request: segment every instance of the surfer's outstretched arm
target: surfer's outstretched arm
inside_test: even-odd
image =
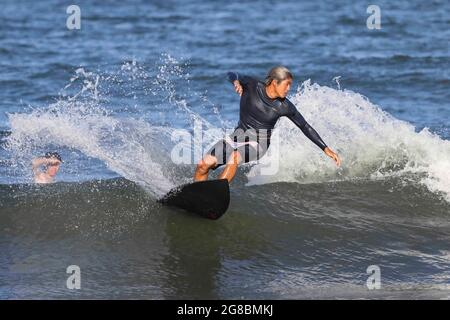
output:
[[[335,161],[338,166],[340,165],[340,159],[337,154],[328,147],[314,128],[309,124],[295,107],[290,101],[286,99],[290,106],[291,113],[287,117],[298,126],[304,134],[307,137],[315,144],[320,148],[330,157]]]

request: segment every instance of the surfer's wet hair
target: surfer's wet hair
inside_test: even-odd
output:
[[[279,85],[283,80],[289,79],[293,79],[293,76],[291,72],[285,67],[280,65],[280,66],[273,67],[269,72],[265,79],[265,85],[268,86],[275,80]]]
[[[62,159],[60,155],[58,154],[60,153],[54,152],[48,152],[46,153],[45,153],[44,157],[47,158],[55,158],[59,160],[61,163],[62,161]]]

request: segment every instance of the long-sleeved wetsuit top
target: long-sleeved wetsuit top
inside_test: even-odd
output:
[[[244,130],[251,129],[267,129],[269,133],[274,127],[279,118],[283,116],[287,117],[299,127],[306,137],[307,137],[320,148],[324,150],[327,146],[316,131],[311,127],[293,104],[286,98],[283,99],[279,98],[273,99],[268,96],[265,89],[265,84],[251,77],[239,74],[235,72],[227,72],[228,80],[232,83],[238,79],[243,89],[243,91],[240,102],[240,117],[238,127]]]

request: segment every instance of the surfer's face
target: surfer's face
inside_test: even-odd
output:
[[[292,79],[284,79],[286,80],[282,80],[278,85],[277,81],[274,81],[274,87],[275,91],[280,98],[285,98],[287,95],[290,89],[292,83]]]

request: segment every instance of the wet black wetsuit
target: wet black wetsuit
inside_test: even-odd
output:
[[[218,157],[218,164],[214,169],[225,163],[230,154],[234,150],[238,150],[245,162],[252,161],[258,159],[266,152],[270,142],[270,136],[275,125],[280,117],[285,116],[295,123],[310,140],[323,150],[327,147],[325,143],[316,131],[311,127],[293,104],[286,98],[279,98],[273,99],[268,96],[265,89],[265,84],[251,77],[239,74],[235,72],[227,72],[228,79],[232,84],[236,79],[242,85],[243,91],[240,102],[240,116],[238,125],[233,133],[230,137],[234,142],[239,141],[243,141],[248,142],[253,141],[264,147],[256,152],[256,156],[248,156],[248,151],[250,147],[255,147],[255,144],[250,144],[237,145],[230,143],[229,139],[220,141],[210,149],[209,154],[214,155],[222,153],[222,157]],[[241,140],[243,133],[246,135],[245,140]]]

